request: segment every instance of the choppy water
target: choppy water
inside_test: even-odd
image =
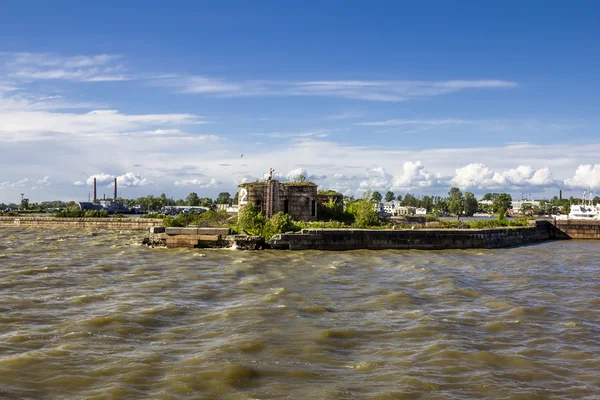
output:
[[[138,245],[141,235],[50,230],[45,231],[0,229],[0,399],[488,399],[600,399],[600,242],[555,242],[512,249],[452,251],[259,252],[149,249]]]

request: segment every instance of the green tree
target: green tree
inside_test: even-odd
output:
[[[394,200],[395,199],[395,195],[392,191],[388,191],[385,196],[385,200],[386,202],[390,202]]]
[[[29,199],[25,198],[23,198],[21,202],[21,209],[26,210],[29,208]]]
[[[354,226],[361,228],[366,228],[372,226],[376,226],[380,225],[380,220],[378,215],[373,206],[371,193],[368,191],[363,194],[363,198],[355,201],[351,203],[346,210],[354,216]]]
[[[465,208],[463,195],[459,188],[454,187],[449,190],[447,201],[449,211],[457,216],[457,219],[460,220],[460,216],[464,211]]]
[[[404,201],[403,200],[403,196],[400,194],[399,194],[396,199],[400,202]]]
[[[493,206],[493,212],[499,215],[505,215],[507,210],[512,209],[512,198],[510,194],[504,193],[499,193],[493,201],[492,208]]]
[[[262,212],[261,208],[257,205],[249,203],[241,209],[240,214],[238,218],[238,226],[242,229],[249,233],[254,235],[261,234],[266,222],[265,216]]]
[[[233,204],[238,204],[239,200],[239,192],[236,192],[234,197],[233,200]]]
[[[413,195],[409,193],[406,193],[401,203],[402,206],[411,207],[418,207],[419,205],[419,200]]]
[[[372,194],[371,199],[372,201],[377,202],[381,202],[382,198],[382,194],[377,191],[374,191]]]
[[[465,192],[464,197],[464,210],[463,210],[466,216],[473,216],[473,214],[477,212],[478,207],[478,203],[476,198],[473,193],[469,192]]]
[[[274,235],[291,231],[298,231],[299,229],[290,215],[282,212],[278,212],[266,221],[263,228],[262,235],[268,240]]]
[[[188,206],[199,206],[200,204],[200,200],[196,192],[191,192],[185,199]]]
[[[522,214],[527,215],[532,215],[533,213],[533,205],[530,203],[523,203],[521,206],[520,211]]]
[[[223,192],[219,193],[217,198],[216,201],[217,204],[229,204],[231,201],[231,197],[230,193],[226,192]]]

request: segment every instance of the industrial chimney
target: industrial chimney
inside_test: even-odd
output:
[[[96,182],[96,178],[94,178],[93,181],[93,201],[95,202],[97,199],[97,191]]]
[[[114,178],[114,199],[116,202],[117,198],[117,178]]]

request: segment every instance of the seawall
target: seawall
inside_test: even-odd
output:
[[[439,250],[448,249],[493,248],[508,247],[550,240],[550,230],[545,226],[501,228],[489,229],[452,229],[384,230],[352,229],[305,229],[298,233],[281,234],[273,237],[269,242],[270,247],[274,249],[305,250],[349,250],[368,249],[373,250],[396,249]]]
[[[560,221],[550,222],[556,228],[555,239],[585,239],[600,240],[600,221],[588,221],[566,220]]]
[[[43,217],[24,217],[0,216],[0,228],[5,227],[24,227],[47,228],[67,228],[90,229],[127,230],[136,230],[147,231],[154,226],[162,226],[163,222],[161,219],[131,218],[65,218]]]

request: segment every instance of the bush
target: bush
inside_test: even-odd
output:
[[[358,228],[367,228],[379,226],[381,225],[381,221],[370,200],[370,193],[366,191],[364,198],[362,199],[351,202],[347,205],[347,212],[353,216],[353,222],[352,226]]]
[[[148,213],[150,214],[144,214],[140,216],[140,218],[157,219],[164,219],[165,217],[165,215],[164,214]]]
[[[274,235],[291,231],[296,231],[300,230],[300,229],[290,215],[279,212],[267,220],[262,231],[262,235],[268,240]]]
[[[77,209],[71,208],[73,209],[68,209],[57,211],[53,216],[57,218],[79,218],[84,216],[84,212],[79,209]]]
[[[87,210],[89,211],[85,211],[84,216],[86,218],[107,218],[108,216],[108,212],[105,210]]]
[[[260,235],[264,227],[266,220],[259,206],[252,204],[248,204],[243,207],[238,218],[238,225],[241,230],[244,230],[250,234],[255,235]]]
[[[299,229],[331,229],[348,228],[349,226],[339,221],[331,220],[333,221],[322,221],[310,222],[298,221],[294,222]]]

